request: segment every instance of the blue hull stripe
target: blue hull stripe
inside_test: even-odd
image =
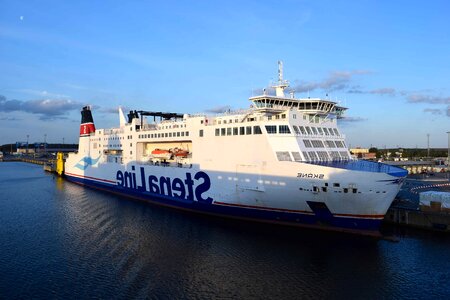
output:
[[[296,212],[259,209],[251,207],[242,207],[213,204],[209,204],[170,197],[163,195],[157,195],[130,189],[125,189],[121,187],[104,182],[90,179],[72,176],[66,174],[66,178],[73,182],[91,187],[122,195],[128,197],[164,206],[168,206],[190,211],[209,214],[269,223],[274,223],[286,225],[310,227],[337,231],[341,231],[361,234],[379,236],[378,229],[381,223],[381,219],[360,218],[352,217],[333,217],[325,222],[310,212]]]

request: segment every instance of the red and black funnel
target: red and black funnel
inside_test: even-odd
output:
[[[89,106],[84,106],[81,112],[82,117],[81,119],[80,132],[80,136],[88,136],[92,133],[95,132],[95,126],[93,120],[92,114]]]

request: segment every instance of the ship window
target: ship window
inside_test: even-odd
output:
[[[299,128],[302,134],[305,135],[306,133],[306,131],[304,127],[302,126],[299,127]]]
[[[328,187],[328,183],[326,181],[325,186]]]
[[[232,128],[227,128],[226,131],[226,132],[229,137],[232,133]]]
[[[184,132],[181,132],[181,136],[183,137],[184,136]]]
[[[315,135],[319,134],[318,133],[315,127],[311,127],[312,131],[314,134]]]
[[[327,129],[329,130],[330,135],[334,135],[334,133],[332,129],[332,128]]]
[[[312,135],[312,132],[309,126],[306,126],[306,130],[309,135]]]
[[[313,161],[317,161],[319,160],[317,155],[315,151],[310,151],[309,154],[311,160]]]
[[[353,188],[352,191],[353,193],[357,193],[357,189],[355,188]]]
[[[327,187],[322,187],[322,191],[325,192],[327,192]]]
[[[292,156],[294,159],[294,161],[302,161],[301,157],[299,152],[291,152]]]
[[[282,114],[281,117],[283,119],[285,119],[286,118],[286,114]]]
[[[177,137],[180,137],[180,132],[177,132]]]
[[[256,134],[262,134],[262,132],[260,126],[253,126],[253,133]]]
[[[226,130],[225,128],[221,128],[221,136],[225,136]]]
[[[305,159],[305,161],[309,161],[310,159],[308,153],[309,152],[304,151],[302,152]]]
[[[274,125],[266,125],[265,128],[266,126],[266,130],[268,134],[276,134],[277,132],[277,127]]]
[[[233,130],[233,135],[238,135],[238,127],[234,127]]]
[[[219,119],[218,124],[221,124],[221,120],[220,121]]]
[[[343,189],[344,193],[348,193],[348,188],[345,188]]]
[[[329,148],[334,148],[335,146],[335,145],[333,141],[325,141],[325,142]]]
[[[323,141],[317,140],[311,140],[312,145],[317,148],[323,148],[324,146],[325,145],[321,142]]]
[[[185,133],[186,136],[189,136],[189,132],[187,130]]]
[[[312,144],[311,144],[310,140],[303,140],[303,142],[306,148],[307,147],[308,148],[312,148]]]
[[[215,136],[220,136],[220,130],[221,129],[217,128],[215,130]]]
[[[170,131],[169,136],[170,137],[172,137],[172,133]]]
[[[279,133],[282,134],[290,134],[290,130],[288,125],[279,125]]]
[[[340,187],[340,184],[338,183],[333,183],[333,187]]]
[[[227,124],[227,120],[223,120],[223,124]]]
[[[343,159],[348,159],[348,153],[344,151],[342,151],[338,153],[340,153],[340,154]]]
[[[202,128],[200,131],[199,129],[199,136],[202,137],[203,137],[203,133],[204,135],[203,130]]]
[[[130,147],[132,147],[132,143],[130,143]]]
[[[280,119],[280,115],[278,113],[275,117],[275,119]]]
[[[164,136],[167,137],[168,137],[168,133],[165,133]]]
[[[239,120],[237,119],[234,120],[235,123],[239,123]]]
[[[239,129],[239,133],[240,135],[244,135],[245,133],[245,127],[240,127]]]
[[[285,151],[277,151],[276,154],[279,161],[291,161],[291,156],[290,158],[289,152]]]
[[[293,116],[293,119],[296,119],[296,114],[293,114],[292,118]]]
[[[300,132],[298,126],[294,125],[293,126],[294,130],[296,134],[300,134]]]
[[[251,135],[252,133],[252,127],[251,126],[247,126],[246,129],[246,135]]]
[[[272,120],[272,116],[268,116],[268,120]]]
[[[201,120],[201,124],[205,123],[204,122],[204,120]]]

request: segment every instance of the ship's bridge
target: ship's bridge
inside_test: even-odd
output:
[[[338,118],[342,118],[344,113],[347,108],[337,105],[337,103],[328,100],[317,98],[302,98],[298,99],[294,98],[289,98],[267,95],[262,95],[249,98],[249,100],[253,102],[254,106],[259,110],[279,110],[294,109],[300,111],[305,114],[312,115],[319,115],[326,116],[331,114],[336,116]]]

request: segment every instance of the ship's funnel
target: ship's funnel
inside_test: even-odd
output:
[[[81,112],[82,118],[81,117],[80,133],[80,137],[87,136],[88,136],[92,133],[95,132],[95,126],[93,120],[92,114],[89,106],[84,106]]]

